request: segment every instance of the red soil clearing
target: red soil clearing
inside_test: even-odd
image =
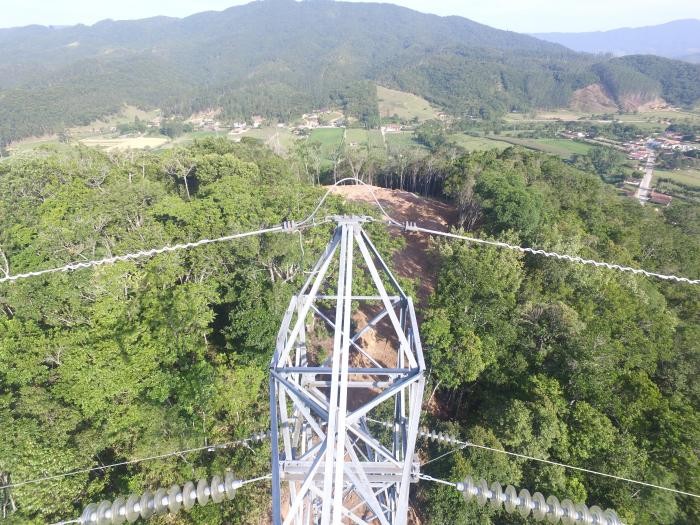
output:
[[[331,192],[343,196],[346,200],[374,204],[373,192],[377,199],[392,218],[401,223],[414,222],[425,228],[445,231],[456,222],[457,212],[453,206],[437,200],[418,196],[410,192],[399,190],[391,190],[373,186],[354,185],[332,187]],[[425,234],[405,233],[396,228],[390,230],[392,235],[403,235],[406,240],[405,248],[394,255],[392,269],[398,276],[414,279],[418,281],[416,304],[417,314],[420,318],[420,307],[427,305],[427,300],[435,287],[437,267],[431,254],[430,238]]]

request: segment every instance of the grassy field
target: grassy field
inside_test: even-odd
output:
[[[574,154],[586,154],[593,146],[567,139],[523,139],[511,137],[497,136],[489,136],[494,140],[501,140],[510,144],[521,146],[527,148],[536,150],[558,156],[565,159],[569,158]]]
[[[353,128],[347,130],[346,135],[346,139],[349,145],[356,145],[361,146],[366,143],[367,139],[367,131],[363,129],[357,129]]]
[[[344,133],[344,129],[340,128],[324,128],[313,130],[308,140],[319,142],[321,145],[321,154],[324,159],[331,159],[333,155],[342,144]]]
[[[593,145],[566,139],[536,139],[536,142],[543,147],[550,148],[559,152],[554,154],[561,154],[562,156],[568,154],[568,158],[573,154],[577,154],[584,155],[590,151]]]
[[[420,121],[424,121],[437,118],[437,111],[431,106],[429,102],[422,98],[413,94],[387,88],[381,86],[377,86],[377,91],[379,102],[379,110],[382,118],[388,118],[396,115],[402,120],[409,121],[416,118]]]
[[[51,140],[36,140],[31,143],[25,143],[17,147],[13,145],[13,147],[9,148],[10,157],[21,156],[24,154],[32,154],[36,151],[39,151],[43,148],[49,148],[53,151],[57,151],[68,154],[74,146],[73,144],[60,143],[56,138]]]
[[[135,117],[145,121],[150,121],[159,115],[160,110],[144,111],[133,106],[127,106],[125,105],[119,113],[101,119],[84,126],[78,126],[67,129],[72,139],[72,140],[82,142],[87,139],[90,143],[85,145],[97,146],[96,141],[110,140],[99,135],[106,132],[112,128],[120,124],[134,121]],[[18,153],[32,150],[43,145],[52,144],[59,144],[57,135],[52,136],[36,137],[26,138],[11,144],[10,151],[14,153]],[[105,144],[100,146],[110,149],[117,144]]]
[[[676,170],[672,171],[658,170],[654,170],[654,183],[660,178],[672,179],[675,182],[700,188],[700,170],[686,169],[688,170]]]
[[[549,110],[538,112],[537,111],[524,113],[508,113],[505,117],[505,121],[516,122],[537,122],[561,120],[564,121],[573,121],[590,117],[590,115],[566,109],[559,110]]]
[[[664,109],[660,110],[655,110],[638,113],[616,115],[615,118],[624,122],[642,122],[657,121],[661,120],[666,121],[673,121],[675,122],[687,120],[695,122],[700,122],[700,113],[693,111],[677,110]]]
[[[9,153],[14,154],[29,151],[44,145],[55,144],[59,144],[58,137],[56,136],[44,136],[46,137],[29,138],[14,142],[8,147]]]
[[[510,145],[503,142],[483,137],[475,137],[461,133],[459,134],[453,134],[448,136],[449,140],[453,141],[464,148],[469,151],[484,151],[492,149],[497,149],[501,150],[505,149]]]
[[[169,142],[161,148],[164,149],[169,149],[178,146],[185,146],[191,144],[196,139],[201,139],[209,137],[227,137],[229,132],[223,131],[219,132],[207,131],[194,131],[196,132],[187,133]]]
[[[156,149],[161,147],[168,143],[169,139],[165,137],[137,137],[135,138],[93,138],[80,140],[80,143],[90,147],[94,147],[108,151],[135,149],[143,149],[147,148]]]
[[[635,113],[611,113],[612,118],[619,121],[636,125],[646,130],[651,131],[660,127],[664,128],[663,122],[671,121],[676,122],[686,121],[700,123],[700,111],[696,110],[689,111],[683,110],[660,109]],[[612,123],[612,120],[600,120],[600,116],[564,109],[559,110],[527,112],[528,113],[510,113],[505,116],[505,120],[511,122],[542,122],[559,120],[564,121],[577,121],[595,122],[599,124]]]
[[[651,119],[647,121],[635,121],[627,120],[629,121],[622,120],[623,123],[633,125],[648,133],[661,133],[666,129],[667,125],[665,122],[660,122],[659,119]]]
[[[389,133],[384,136],[389,149],[392,150],[412,150],[419,153],[427,153],[428,151],[426,147],[415,141],[413,132],[403,132],[399,133]]]
[[[292,150],[297,139],[287,128],[268,127],[251,129],[239,136],[244,137],[249,137],[263,141],[269,147],[277,154],[284,155]]]
[[[348,129],[346,135],[346,139],[349,146],[355,145],[356,147],[363,148],[369,147],[374,153],[384,153],[385,151],[384,141],[381,132],[377,130],[353,129]]]
[[[380,130],[371,130],[367,132],[367,137],[369,144],[372,149],[379,150],[386,152],[385,140]]]

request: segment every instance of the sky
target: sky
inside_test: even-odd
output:
[[[454,0],[394,0],[390,2],[420,11],[442,15],[459,15],[498,28],[526,33],[559,31],[563,32],[607,30],[622,27],[637,27],[657,24],[684,18],[700,18],[700,0]],[[247,0],[5,0],[0,0],[0,27],[14,27],[32,24],[55,25],[91,24],[107,18],[118,20],[142,18],[159,15],[181,17],[207,10],[221,10],[234,5],[249,3]]]

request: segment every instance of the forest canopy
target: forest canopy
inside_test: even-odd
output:
[[[298,235],[275,234],[73,273],[51,275],[0,286],[0,471],[14,481],[240,438],[268,428],[267,368],[283,311],[330,236],[330,224]],[[435,241],[431,252],[437,271],[434,294],[419,307],[430,374],[428,389],[434,396],[422,417],[425,425],[476,443],[700,493],[698,456],[700,383],[700,289],[454,241]],[[307,216],[322,194],[294,165],[255,143],[208,139],[162,153],[103,153],[82,147],[63,150],[48,148],[0,162],[0,270],[15,273],[195,239],[210,238]],[[511,148],[501,152],[433,154],[400,176],[391,163],[376,167],[372,182],[427,193],[456,207],[459,219],[455,227],[476,235],[681,275],[700,277],[700,237],[687,220],[692,211],[673,206],[662,213],[621,198],[597,177],[543,154]],[[267,474],[270,468],[269,443],[82,474],[14,489],[10,494],[17,507],[7,523],[45,523],[76,517],[84,504],[233,469],[241,478]],[[431,475],[456,481],[468,474],[618,510],[626,524],[688,524],[700,522],[699,500],[487,452],[466,450],[454,453],[424,468]],[[521,523],[521,518],[466,504],[451,487],[419,484],[413,505],[426,524]],[[245,488],[242,497],[167,519],[167,523],[250,523],[265,517],[269,504],[268,491]],[[369,233],[382,253],[397,254],[402,240],[375,224]],[[322,213],[375,212],[331,199]],[[420,453],[431,458],[448,451],[437,444],[423,444]]]

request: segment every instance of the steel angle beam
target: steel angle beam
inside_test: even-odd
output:
[[[407,523],[410,484],[418,481],[419,465],[414,460],[415,444],[425,382],[425,366],[413,303],[405,293],[362,227],[366,219],[359,217],[336,217],[337,225],[331,240],[299,294],[292,298],[283,318],[270,368],[270,408],[272,420],[273,522],[280,525],[326,525],[345,523],[394,525]],[[367,423],[367,417],[375,410],[394,415],[394,423],[390,430],[374,434]],[[315,333],[316,322],[332,335],[332,344]],[[371,346],[373,339],[364,337],[374,331],[387,344]],[[361,328],[353,321],[358,311],[370,320]],[[372,363],[369,367],[356,366],[364,361]]]

